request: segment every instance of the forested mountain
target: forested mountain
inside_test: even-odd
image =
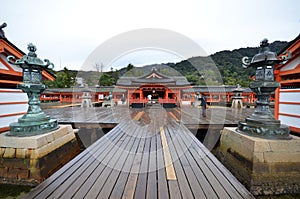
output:
[[[250,47],[246,48],[242,48],[230,51],[226,50],[215,53],[208,57],[194,57],[180,62],[175,64],[167,64],[176,70],[186,77],[191,82],[195,84],[217,84],[234,85],[239,84],[243,86],[248,86],[250,81],[249,77],[254,74],[255,70],[253,68],[243,69],[241,59],[245,56],[252,57],[259,52],[259,47]],[[270,44],[270,50],[278,53],[286,46],[288,42],[276,41]],[[217,72],[212,70],[214,64],[219,71],[222,78],[223,82],[218,82],[219,79],[213,75]]]
[[[117,81],[119,77],[126,76],[130,76],[134,77],[141,76],[149,72],[154,67],[163,74],[170,76],[176,76],[181,75],[186,77],[188,81],[195,85],[235,85],[239,84],[242,86],[249,87],[250,78],[256,70],[252,68],[244,69],[242,67],[242,63],[241,59],[245,56],[252,57],[259,52],[259,47],[248,47],[246,48],[242,48],[230,51],[226,50],[218,52],[207,57],[193,57],[183,61],[176,63],[155,64],[142,67],[134,67],[131,63],[126,67],[119,70],[115,70],[111,69],[111,71],[102,73],[95,71],[70,71],[65,68],[61,71],[56,72],[57,79],[53,82],[47,81],[44,83],[49,87],[69,87],[75,84],[75,77],[79,77],[83,78],[85,83],[91,86],[99,85],[106,86],[114,85]],[[270,50],[278,53],[286,46],[288,42],[280,41],[276,41],[270,44]]]

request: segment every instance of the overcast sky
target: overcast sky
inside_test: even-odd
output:
[[[173,0],[132,0],[105,0],[101,1],[97,0],[5,0],[0,3],[0,23],[6,22],[8,26],[4,29],[6,37],[20,49],[27,54],[27,44],[31,42],[37,46],[37,53],[40,58],[47,58],[54,63],[56,71],[64,67],[71,69],[80,69],[87,58],[99,45],[117,35],[137,29],[148,28],[164,29],[174,31],[191,39],[204,49],[208,55],[223,50],[231,50],[242,47],[251,47],[258,46],[260,41],[264,38],[268,38],[271,43],[276,40],[289,41],[295,38],[300,32],[300,0],[218,0],[184,0],[179,1]],[[147,64],[154,62],[168,62],[179,61],[180,58],[165,52],[149,53],[153,57],[141,54],[123,57],[117,65],[131,63],[138,65]]]

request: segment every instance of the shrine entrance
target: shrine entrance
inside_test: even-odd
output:
[[[142,89],[143,95],[143,96],[147,97],[149,100],[149,96],[151,96],[150,98],[153,100],[158,100],[160,98],[164,99],[165,97],[166,99],[166,92],[167,88],[164,86],[151,86],[148,85],[140,87],[141,91]]]
[[[121,89],[126,89],[127,91],[128,106],[135,107],[143,107],[148,104],[154,104],[158,103],[164,107],[176,107],[181,101],[181,91],[184,89],[188,89],[191,87],[189,83],[184,77],[178,76],[167,76],[162,74],[155,69],[157,68],[152,68],[152,70],[147,74],[138,78],[134,77],[128,77],[119,79],[116,86]]]

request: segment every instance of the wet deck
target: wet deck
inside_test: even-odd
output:
[[[190,128],[195,129],[221,128],[224,126],[237,126],[238,122],[251,115],[254,109],[234,109],[222,107],[212,107],[206,110],[207,114],[207,117],[202,117],[202,110],[198,108],[187,106],[179,108],[166,109],[157,107],[144,108],[140,109],[128,109],[127,107],[117,106],[119,107],[107,108],[101,108],[97,107],[85,109],[78,107],[69,107],[54,109],[47,109],[43,111],[50,116],[58,119],[59,123],[64,124],[73,124],[76,129],[76,127],[105,128],[111,128],[120,122],[121,118],[127,118],[127,120],[134,120],[134,117],[141,112],[145,113],[137,120],[143,123],[150,123],[148,115],[149,110],[155,110],[160,109],[164,114],[161,119],[166,120],[165,116],[170,117]],[[118,116],[122,114],[122,117]]]
[[[118,125],[45,181],[24,197],[26,198],[254,198],[236,179],[195,137],[185,126],[183,122],[196,121],[196,117],[180,117],[174,112],[158,108],[133,112],[120,109],[114,110],[109,115],[103,115],[103,120],[118,123]],[[96,117],[89,117],[89,121],[94,121]],[[208,117],[202,119],[212,118],[208,112]]]

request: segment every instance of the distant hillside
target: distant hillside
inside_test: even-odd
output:
[[[254,74],[255,70],[250,68],[246,69],[243,69],[241,59],[245,56],[252,57],[259,52],[259,47],[250,47],[246,48],[242,48],[230,51],[226,50],[215,53],[208,57],[194,57],[169,66],[180,72],[182,75],[186,76],[189,81],[195,84],[217,84],[234,85],[239,84],[243,86],[249,86],[250,81],[249,77]],[[282,41],[276,41],[270,44],[270,50],[277,53],[286,46],[288,42]],[[214,75],[216,71],[211,70],[215,64],[218,69],[222,78],[223,82],[219,82],[219,79],[215,78]]]
[[[248,86],[250,81],[249,77],[255,73],[255,69],[243,69],[241,59],[245,56],[247,56],[251,58],[256,54],[259,52],[259,47],[251,47],[253,48],[247,47],[249,48],[241,48],[236,50],[230,51],[224,51],[218,52],[212,55],[211,56],[219,70],[222,75],[224,84],[229,85],[235,85],[238,83],[244,86]],[[276,41],[270,44],[270,50],[274,52],[279,53],[288,43],[289,42],[281,41]]]
[[[254,74],[255,70],[254,68],[243,69],[241,59],[245,56],[252,57],[259,52],[259,47],[248,47],[246,48],[242,48],[230,51],[226,50],[218,52],[207,57],[203,57],[199,56],[190,58],[177,63],[156,64],[143,66],[144,67],[135,67],[132,65],[128,66],[117,71],[112,71],[104,73],[106,77],[100,78],[101,74],[100,72],[92,71],[69,71],[65,69],[62,71],[56,72],[57,78],[56,82],[47,82],[47,86],[52,87],[63,87],[71,85],[75,83],[75,77],[82,77],[89,86],[94,86],[100,83],[100,85],[112,85],[117,81],[119,77],[126,76],[138,77],[150,72],[153,67],[163,74],[170,76],[185,76],[190,83],[197,85],[235,85],[239,84],[242,86],[248,87],[250,82],[250,76]],[[288,42],[282,41],[276,41],[270,44],[270,50],[278,53],[286,46]]]
[[[127,72],[127,68],[123,68],[119,70],[120,77],[121,76],[134,77],[141,76],[143,75],[151,72],[152,68],[156,68],[160,73],[170,76],[182,76],[182,74],[178,71],[167,64],[150,64],[152,65],[148,65],[141,67],[135,67],[132,69],[128,71]],[[171,63],[170,65],[175,65],[175,63]]]

